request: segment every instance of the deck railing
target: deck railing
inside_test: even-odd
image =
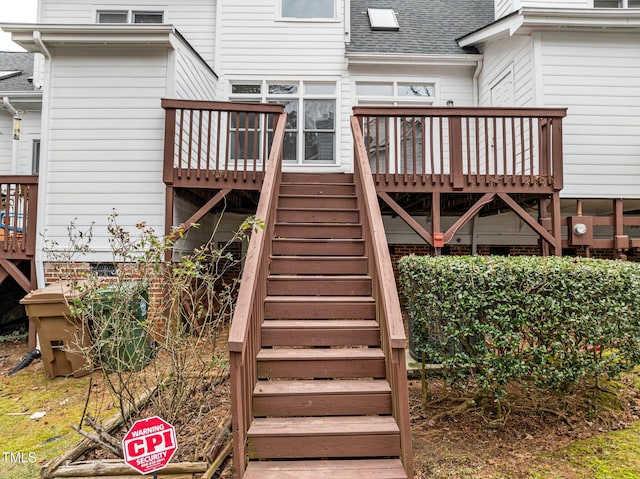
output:
[[[38,176],[0,176],[0,191],[1,195],[0,206],[0,259],[22,259],[31,257],[35,254],[38,189]]]
[[[215,183],[234,183],[238,188],[244,183],[258,184],[263,178],[270,153],[274,132],[275,118],[283,112],[283,106],[274,104],[220,102],[162,99],[162,107],[166,110],[165,119],[165,137],[164,182],[168,185],[177,184],[196,187],[200,186],[215,187]]]
[[[257,381],[257,355],[261,347],[260,331],[264,316],[264,300],[266,296],[267,277],[271,253],[271,240],[273,236],[281,172],[282,152],[285,130],[286,114],[282,113],[274,120],[275,128],[271,150],[256,214],[256,218],[264,220],[264,229],[259,229],[253,232],[249,244],[235,310],[230,330],[228,344],[230,353],[231,397],[235,477],[242,477],[247,465],[247,432],[253,417],[252,394]]]
[[[562,190],[562,119],[566,114],[566,109],[500,108],[374,107],[354,107],[354,113],[359,119],[371,168],[378,190],[392,189],[405,185],[409,190],[419,185],[428,185],[433,191],[516,191],[549,192]]]
[[[406,337],[393,270],[375,187],[360,124],[357,118],[352,117],[351,124],[355,147],[354,176],[365,238],[366,255],[370,260],[369,273],[372,279],[372,293],[376,303],[376,319],[381,329],[381,343],[386,359],[386,376],[392,391],[392,411],[400,430],[402,460],[408,477],[413,477],[413,468],[407,378],[405,358]]]

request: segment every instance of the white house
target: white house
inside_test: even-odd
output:
[[[564,128],[564,187],[561,193],[564,214],[573,215],[577,204],[585,216],[637,211],[640,140],[637,90],[640,11],[634,0],[616,1],[435,1],[427,8],[410,1],[359,0],[307,2],[287,0],[253,0],[251,5],[233,0],[174,2],[87,2],[41,0],[38,11],[38,23],[3,25],[18,43],[37,56],[29,90],[5,93],[3,129],[9,131],[13,116],[22,116],[20,141],[0,136],[0,165],[5,174],[38,174],[38,244],[36,251],[39,284],[44,282],[43,238],[64,242],[67,226],[74,218],[79,225],[97,224],[95,261],[108,260],[106,239],[100,231],[107,215],[115,208],[126,226],[132,226],[143,219],[161,231],[165,228],[165,186],[162,182],[164,119],[160,98],[277,102],[283,104],[289,115],[284,155],[285,170],[351,172],[353,159],[349,119],[354,105],[390,105],[560,107],[569,108]],[[538,244],[538,238],[513,214],[477,220],[459,230],[452,245],[481,245]],[[386,218],[390,243],[423,243],[402,220]],[[174,205],[177,223],[191,214],[190,201],[180,197]],[[638,238],[637,226],[616,220],[615,235]],[[608,247],[613,236],[600,226],[596,232],[601,242],[590,246]],[[615,243],[621,255],[638,243],[624,238]],[[421,223],[431,228],[429,216],[411,212]],[[16,105],[28,97],[31,106]]]
[[[228,202],[219,236],[222,240],[262,198],[271,201],[262,210],[268,223],[245,270],[247,292],[236,311],[242,325],[262,325],[265,318],[377,319],[372,346],[381,344],[375,374],[388,380],[392,407],[380,418],[391,438],[377,456],[396,457],[395,467],[411,478],[411,453],[405,378],[402,368],[405,338],[386,245],[394,258],[411,252],[441,254],[569,254],[638,260],[640,239],[640,2],[636,0],[250,0],[98,0],[40,0],[37,24],[2,24],[15,41],[36,57],[31,82],[13,91],[2,84],[28,69],[0,65],[3,110],[0,119],[0,186],[3,196],[0,226],[0,284],[9,277],[27,291],[47,282],[46,240],[66,244],[69,223],[85,228],[94,223],[94,251],[85,261],[97,264],[111,260],[105,222],[115,208],[122,226],[131,230],[142,221],[164,233],[176,224],[198,222],[203,226],[179,246],[186,249],[207,238]],[[234,399],[234,436],[236,471],[245,471],[253,394],[260,341],[247,347],[248,327],[232,327],[230,343]],[[347,297],[334,297],[335,267],[360,289]],[[295,248],[317,247],[314,254],[264,248],[278,239],[294,239]],[[269,293],[269,273],[303,293]],[[307,280],[316,276],[298,270],[297,259],[322,265],[317,286]],[[273,169],[281,157],[290,193],[275,190],[284,174]],[[302,255],[278,273],[268,269],[272,259],[288,261]],[[357,253],[328,251],[337,244],[349,244]],[[308,172],[324,186],[310,190]],[[290,457],[271,456],[268,445],[253,458]],[[325,345],[340,345],[318,333]],[[338,349],[314,349],[311,356]],[[346,199],[328,191],[347,191]],[[356,214],[344,224],[336,219]],[[369,451],[368,437],[359,451]],[[318,215],[307,225],[308,213]]]

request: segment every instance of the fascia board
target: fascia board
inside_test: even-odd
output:
[[[475,66],[478,61],[482,59],[482,55],[476,54],[444,55],[419,55],[407,54],[385,53],[347,53],[346,57],[349,65],[389,65],[410,66],[414,65],[431,66]]]
[[[33,39],[34,32],[40,32],[42,40],[46,45],[62,46],[95,44],[108,45],[148,45],[171,46],[171,38],[175,32],[173,25],[152,25],[148,24],[140,25],[65,24],[0,24],[0,28],[12,34],[12,40],[30,52],[39,52],[39,47]]]
[[[20,101],[24,101],[33,100],[38,101],[42,99],[42,91],[38,90],[30,91],[6,91],[0,90],[0,97],[8,96],[11,99],[19,99]]]
[[[613,29],[627,31],[640,30],[640,9],[596,9],[592,8],[558,9],[524,7],[517,12],[483,28],[458,39],[459,46],[464,47],[477,45],[497,38],[521,34],[525,35],[537,31],[553,31],[586,30],[601,31],[607,29]]]

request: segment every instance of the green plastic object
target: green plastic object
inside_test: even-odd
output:
[[[86,299],[92,302],[95,341],[99,344],[98,349],[102,368],[109,372],[138,371],[151,362],[154,356],[153,342],[150,337],[148,325],[148,306],[149,302],[147,287],[142,283],[134,282],[108,284]]]

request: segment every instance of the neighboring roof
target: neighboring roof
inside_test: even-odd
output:
[[[636,33],[640,31],[640,9],[631,8],[627,9],[576,8],[572,9],[538,8],[525,7],[458,38],[458,43],[464,47],[472,47],[488,41],[504,38],[518,34],[528,35],[535,31],[611,31]]]
[[[23,52],[0,52],[0,92],[5,91],[17,92],[20,91],[34,91],[34,84],[28,80],[33,77],[34,57],[33,53]]]
[[[347,53],[394,53],[428,55],[446,55],[476,53],[474,49],[462,49],[455,40],[494,21],[494,0],[351,0],[351,40],[347,47]],[[395,11],[399,24],[399,31],[375,31],[370,28],[367,12],[367,8],[390,8]]]

